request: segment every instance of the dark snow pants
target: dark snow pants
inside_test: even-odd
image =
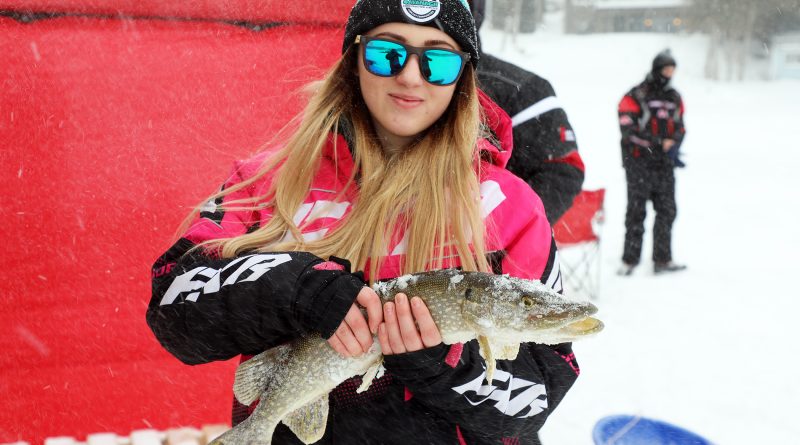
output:
[[[626,167],[627,191],[628,202],[625,221],[626,229],[623,257],[623,262],[634,265],[639,263],[641,254],[647,201],[652,200],[656,215],[653,231],[653,250],[652,257],[654,262],[668,262],[672,260],[671,249],[671,234],[672,226],[677,214],[675,198],[675,184],[674,169],[672,165],[665,165],[649,166],[643,163],[635,163]]]

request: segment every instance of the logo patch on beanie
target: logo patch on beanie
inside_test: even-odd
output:
[[[439,14],[441,7],[441,2],[438,0],[400,0],[401,8],[404,14],[413,21],[420,22],[427,22],[436,18]]]

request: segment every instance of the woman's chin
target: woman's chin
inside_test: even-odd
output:
[[[414,138],[418,135],[426,130],[430,125],[423,123],[403,123],[398,125],[391,125],[384,127],[388,132],[396,137],[403,138]]]

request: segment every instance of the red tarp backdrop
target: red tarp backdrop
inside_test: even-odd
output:
[[[175,230],[189,209],[215,190],[228,174],[233,160],[250,155],[300,109],[302,96],[294,93],[308,81],[321,76],[340,54],[342,27],[352,0],[301,2],[164,2],[153,0],[136,2],[64,1],[0,2],[0,11],[112,13],[112,17],[71,15],[24,23],[0,15],[0,188],[4,249],[0,262],[2,293],[0,352],[0,443],[21,440],[38,443],[48,436],[71,435],[83,440],[88,433],[108,431],[126,435],[132,430],[152,427],[157,429],[229,422],[233,361],[193,367],[183,365],[160,348],[144,322],[149,295],[149,268],[155,258],[172,243]],[[258,32],[212,20],[220,3],[227,4],[221,18],[254,21],[281,21],[308,15],[304,24],[286,24]],[[202,20],[163,20],[157,15],[193,17],[191,6]]]
[[[296,24],[317,24],[338,25],[344,22],[355,0],[307,0],[297,1],[275,0],[186,0],[176,1],[154,0],[0,0],[0,11],[5,10],[121,16],[152,17],[166,17],[223,20],[239,20],[255,22],[284,22]]]

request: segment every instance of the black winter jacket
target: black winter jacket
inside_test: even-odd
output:
[[[477,72],[481,89],[512,117],[514,148],[507,168],[528,183],[542,199],[550,223],[557,221],[570,207],[575,197],[581,190],[584,178],[584,165],[578,151],[575,135],[565,112],[558,101],[553,88],[547,80],[510,63],[484,53]]]
[[[684,105],[680,94],[668,84],[664,87],[654,80],[653,75],[649,74],[645,80],[627,92],[618,105],[618,111],[621,134],[621,144],[623,165],[626,169],[635,168],[647,168],[672,167],[686,133],[684,125]],[[662,144],[664,139],[673,139],[675,143],[669,152],[664,152]]]

